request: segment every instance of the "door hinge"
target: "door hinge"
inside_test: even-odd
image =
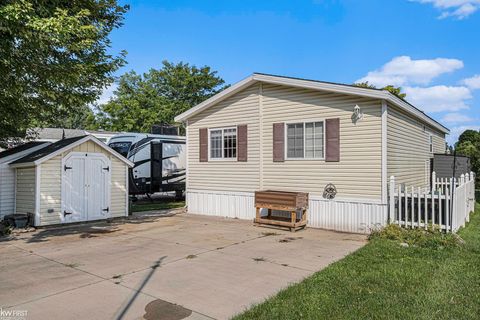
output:
[[[102,209],[103,212],[109,212],[109,207],[105,208],[107,209]]]
[[[109,167],[105,167],[107,168],[101,168],[104,170],[109,171]]]
[[[74,213],[70,212],[65,211],[63,212],[64,216],[65,216],[73,214]]]
[[[66,171],[72,169],[73,169],[73,168],[66,165],[64,165],[64,171]]]

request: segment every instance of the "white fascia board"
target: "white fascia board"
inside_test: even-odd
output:
[[[419,110],[403,100],[388,92],[389,96],[387,100],[396,106],[402,109],[408,113],[413,115],[427,123],[433,127],[446,134],[450,134],[450,130],[432,119],[424,113]]]
[[[224,90],[201,103],[196,106],[177,116],[173,119],[177,122],[181,122],[184,121],[188,118],[200,112],[214,104],[219,102],[227,98],[236,93],[255,82],[253,75],[246,78]]]
[[[253,78],[256,80],[267,83],[274,84],[297,87],[299,88],[317,90],[340,93],[379,99],[384,99],[388,98],[385,91],[379,90],[375,90],[359,87],[345,85],[307,80],[288,78],[266,75],[254,74]]]
[[[295,87],[306,89],[318,90],[365,97],[387,101],[423,121],[442,132],[446,134],[450,133],[449,129],[443,126],[413,106],[385,90],[375,90],[367,88],[331,83],[291,78],[260,74],[253,74],[253,75],[237,83],[176,117],[175,121],[179,122],[184,121],[188,118],[223,100],[256,82],[261,82],[280,85]]]

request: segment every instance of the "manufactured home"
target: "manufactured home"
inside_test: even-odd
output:
[[[80,136],[60,140],[29,153],[23,157],[9,163],[10,168],[15,169],[14,199],[15,213],[27,214],[32,215],[35,226],[41,226],[104,219],[128,215],[128,169],[134,167],[132,163],[121,155],[93,136]]]
[[[387,91],[325,82],[256,73],[178,116],[176,120],[185,124],[187,133],[187,204],[189,213],[251,219],[255,217],[254,192],[260,190],[305,192],[309,194],[308,226],[342,231],[365,233],[377,226],[386,224],[388,212],[388,177],[395,175],[397,184],[424,187],[430,184],[430,161],[434,153],[445,153],[445,135],[449,133],[448,129],[409,103]]]

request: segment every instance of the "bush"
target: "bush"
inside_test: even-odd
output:
[[[10,235],[9,234],[11,233],[12,229],[10,225],[9,225],[4,221],[0,221],[0,236]]]
[[[414,229],[403,228],[396,224],[390,224],[382,229],[373,231],[369,237],[370,240],[379,239],[383,239],[397,241],[400,243],[405,243],[412,246],[437,249],[457,247],[463,244],[463,240],[458,235],[450,233],[444,233],[435,225],[428,226],[426,230],[418,228]]]

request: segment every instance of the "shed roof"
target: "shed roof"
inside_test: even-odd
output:
[[[9,149],[0,152],[0,159],[11,156],[17,153],[22,152],[34,147],[44,144],[48,143],[49,142],[33,141],[32,142],[28,142]]]
[[[252,75],[217,94],[194,107],[175,117],[175,121],[184,121],[221,101],[246,88],[254,83],[260,82],[281,85],[296,87],[307,89],[326,91],[372,98],[383,100],[387,101],[403,110],[409,114],[421,120],[444,133],[448,134],[450,130],[429,116],[419,109],[408,102],[398,97],[386,90],[360,87],[352,85],[343,84],[314,80],[290,77],[259,73],[253,73]]]
[[[132,168],[134,165],[132,162],[121,155],[93,136],[85,135],[81,136],[64,139],[58,141],[50,144],[45,147],[38,150],[28,155],[10,163],[11,166],[16,167],[22,167],[31,165],[35,166],[59,154],[85,142],[90,141],[94,142],[107,151],[111,153]]]

